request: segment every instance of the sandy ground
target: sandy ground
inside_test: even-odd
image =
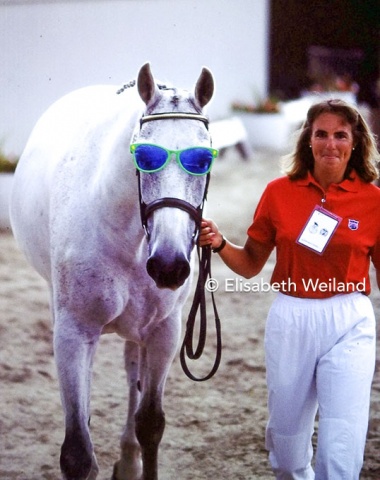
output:
[[[267,415],[263,339],[266,314],[274,293],[225,292],[222,288],[215,296],[222,323],[223,351],[221,366],[215,377],[205,383],[194,383],[184,375],[177,356],[171,370],[166,389],[165,406],[167,425],[160,451],[160,478],[167,480],[197,480],[210,479],[247,480],[272,478],[264,445],[264,434]],[[59,480],[59,453],[63,435],[63,423],[53,354],[47,290],[43,280],[29,267],[9,232],[0,233],[0,386],[0,480]],[[249,162],[244,162],[231,151],[227,157],[216,162],[210,187],[208,212],[231,240],[242,243],[257,200],[268,180],[278,175],[278,154],[257,151]],[[122,357],[123,341],[115,336],[103,336],[95,360],[92,399],[92,435],[100,467],[99,480],[110,479],[113,463],[117,460],[119,439],[125,417],[127,391]],[[370,424],[362,479],[380,479],[380,360],[378,360],[373,387]],[[193,368],[206,370],[211,364],[215,352],[212,328],[213,315],[209,308],[210,330],[210,345],[201,364]],[[235,278],[214,255],[212,265],[213,275],[222,285],[225,278]],[[272,258],[256,281],[268,281],[273,262]],[[376,311],[380,317],[380,295],[375,291],[372,296]],[[183,314],[185,322],[189,309],[189,303]]]

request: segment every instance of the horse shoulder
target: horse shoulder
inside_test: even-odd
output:
[[[105,202],[110,200],[110,194],[121,181],[120,176],[111,171],[121,154],[113,144],[117,141],[124,144],[123,154],[128,153],[127,149],[133,126],[132,116],[138,117],[141,100],[138,95],[127,92],[122,96],[116,94],[116,86],[95,86],[81,89],[68,94],[53,104],[42,116],[34,128],[23,153],[16,171],[11,204],[11,217],[12,227],[18,242],[30,261],[45,278],[50,274],[51,244],[64,243],[71,237],[75,238],[75,230],[82,234],[100,223],[96,212],[107,214]],[[87,217],[87,225],[77,221],[76,214],[80,214],[80,208],[92,210]],[[107,188],[101,186],[105,179],[101,169],[108,172],[111,192],[106,192]],[[126,179],[131,183],[136,181],[130,174]]]

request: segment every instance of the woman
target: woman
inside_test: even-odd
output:
[[[210,245],[234,272],[247,278],[258,275],[275,247],[276,261],[271,281],[280,290],[268,314],[265,338],[269,417],[266,433],[266,445],[273,470],[278,479],[358,479],[362,465],[368,422],[371,384],[375,366],[375,321],[373,309],[368,296],[370,292],[369,268],[371,259],[376,271],[380,272],[380,191],[372,182],[378,177],[375,164],[380,160],[375,141],[365,121],[355,108],[340,100],[329,100],[312,106],[309,110],[285,175],[269,183],[259,202],[244,246],[237,246],[226,240],[212,220],[203,220],[200,241],[201,246]],[[318,409],[318,441],[314,474],[311,464],[313,452],[311,441]],[[380,273],[377,278],[380,285]]]

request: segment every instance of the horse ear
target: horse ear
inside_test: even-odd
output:
[[[208,68],[203,67],[201,74],[196,84],[195,89],[195,97],[201,108],[203,108],[211,99],[213,95],[214,89],[214,82],[212,74]]]
[[[145,104],[147,104],[151,101],[155,94],[156,90],[156,85],[153,76],[151,72],[150,64],[146,62],[146,64],[142,66],[139,72],[137,82],[138,91],[141,97]]]

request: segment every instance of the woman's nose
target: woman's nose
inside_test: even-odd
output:
[[[328,138],[327,136],[326,146],[329,148],[335,148],[336,144],[336,140],[333,136],[329,136]]]

